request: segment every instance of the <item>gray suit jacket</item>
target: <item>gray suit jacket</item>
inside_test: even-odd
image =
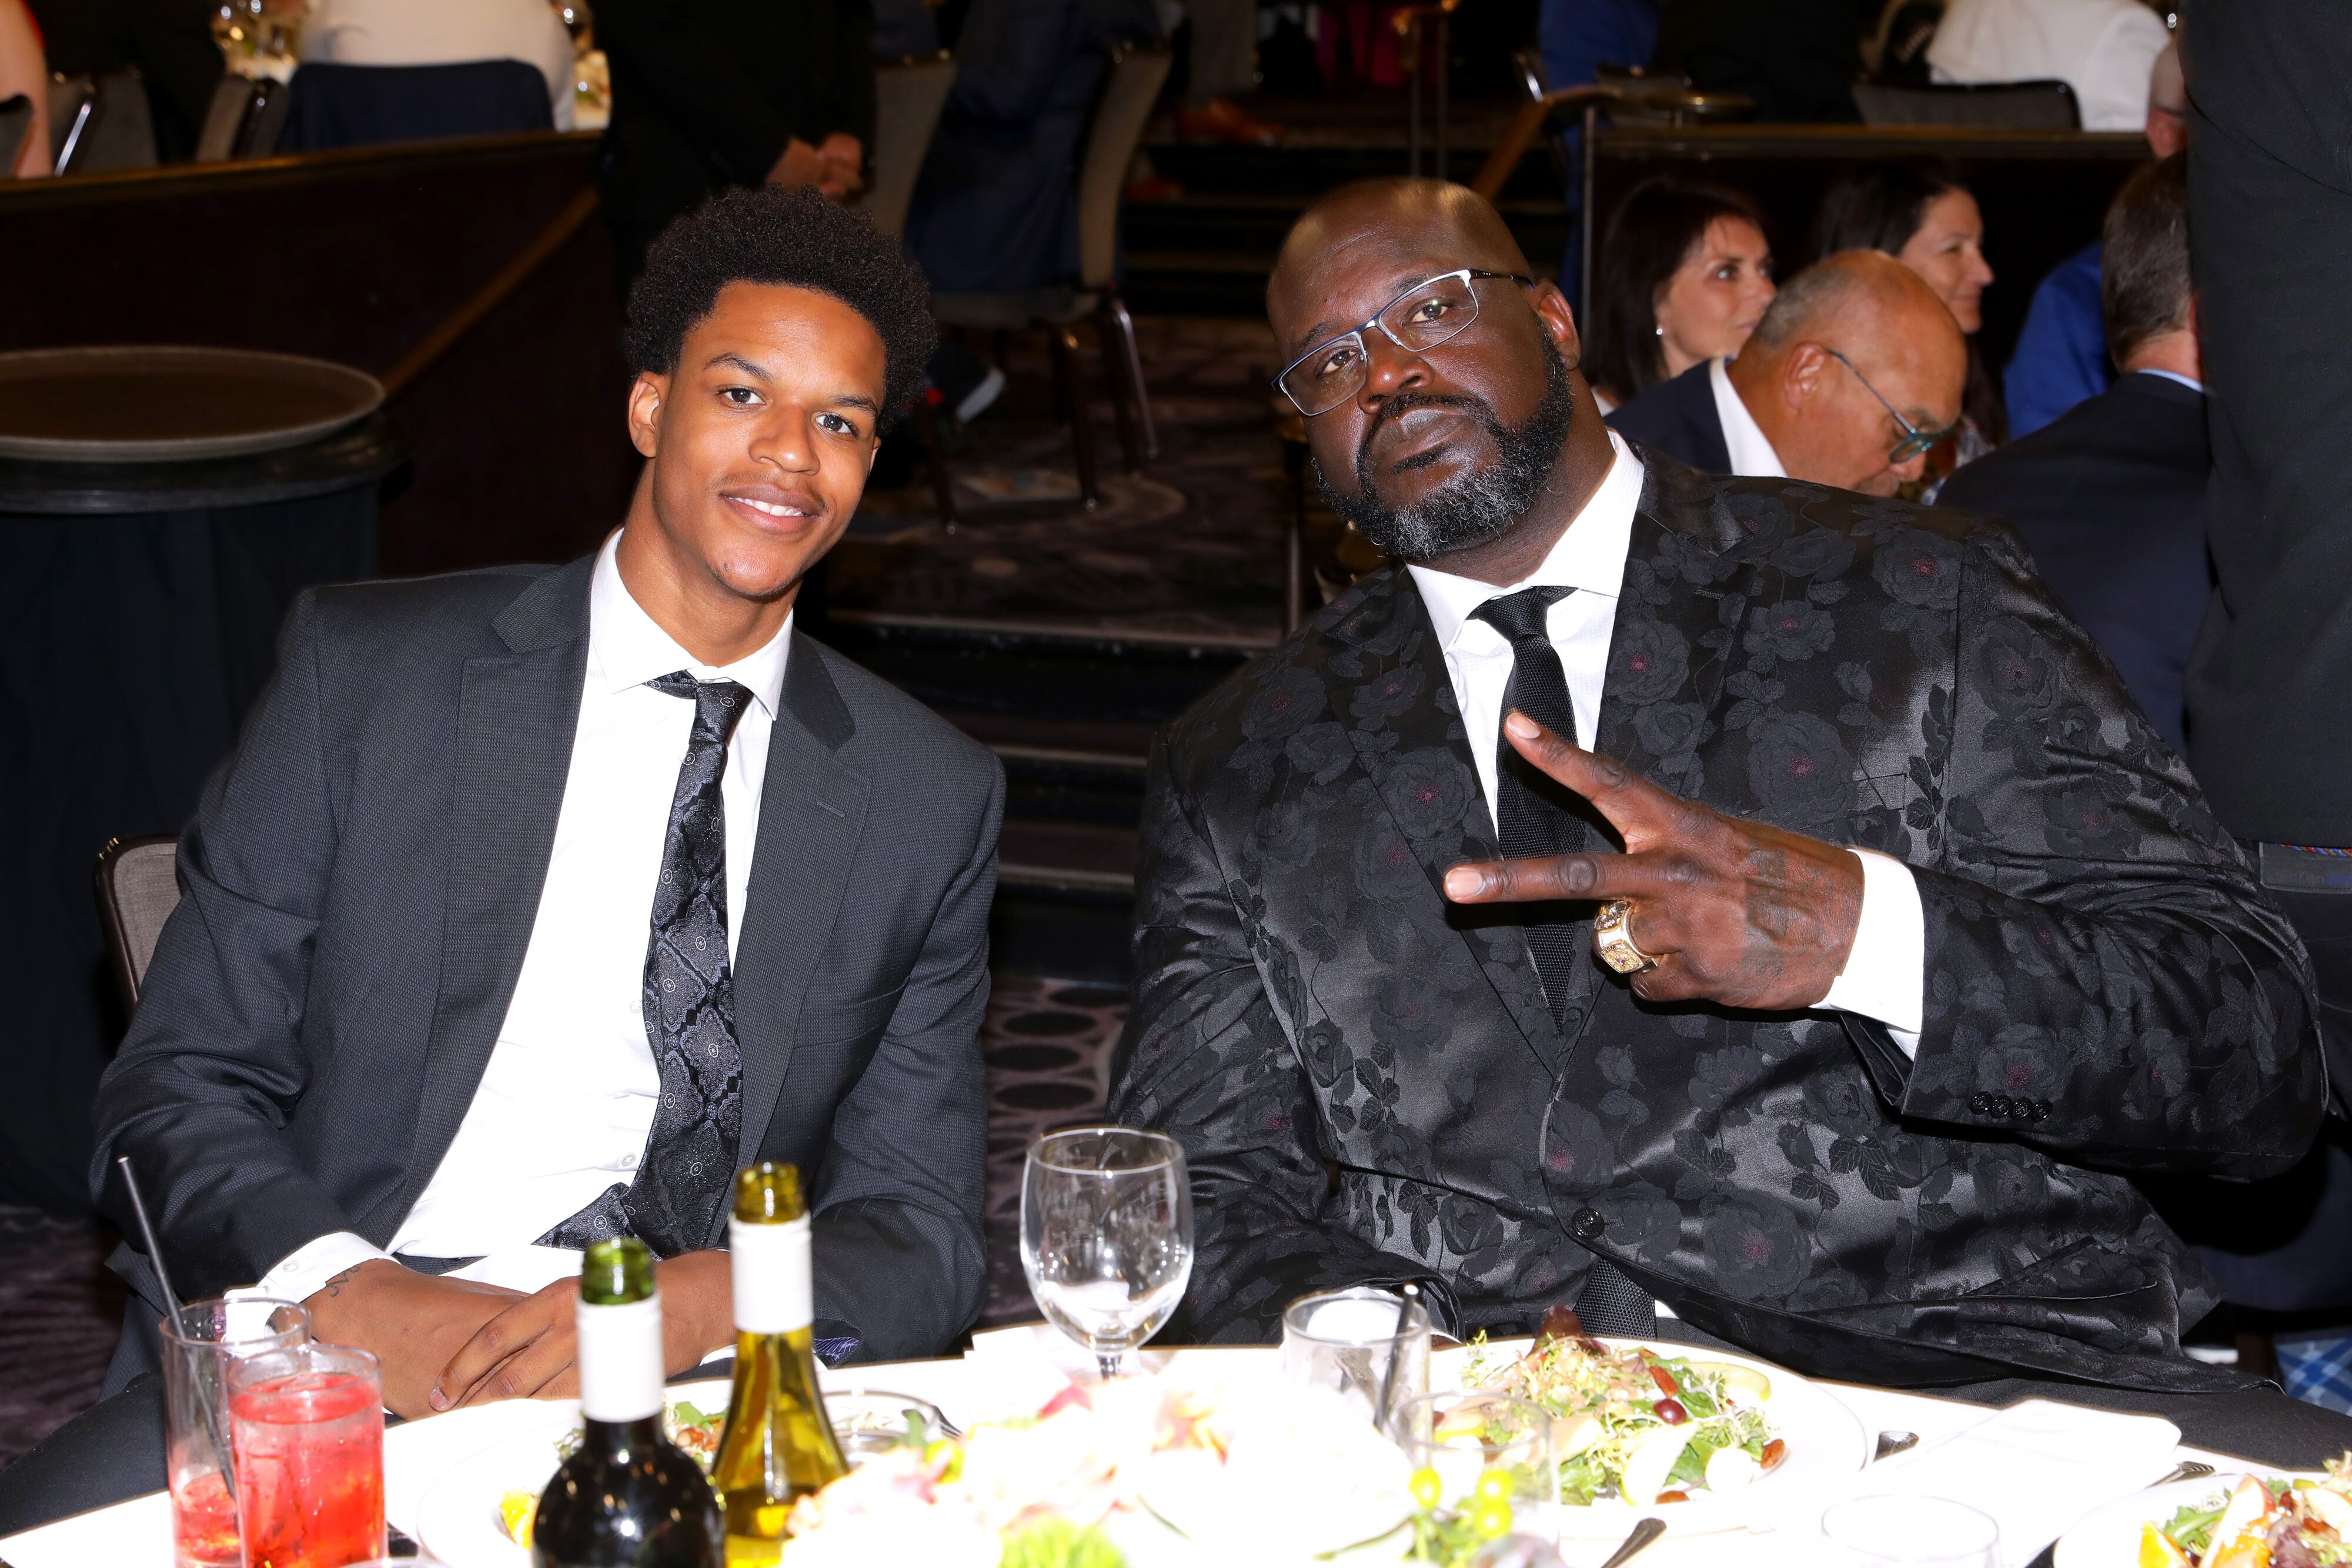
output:
[[[386,1242],[439,1165],[475,1093],[515,988],[544,883],[568,769],[588,648],[590,560],[554,569],[520,568],[311,591],[299,601],[282,639],[278,671],[180,841],[181,904],[163,932],[131,1030],[99,1092],[93,1186],[102,1207],[130,1228],[114,1156],[132,1156],[178,1287],[199,1297],[254,1280],[300,1245],[339,1229]],[[794,1162],[812,1184],[817,1313],[862,1339],[861,1359],[935,1354],[971,1323],[982,1299],[985,1112],[977,1034],[988,988],[986,925],[994,886],[1003,778],[992,756],[894,688],[805,637],[795,635],[772,736],[734,983],[743,1070],[740,1156]]]

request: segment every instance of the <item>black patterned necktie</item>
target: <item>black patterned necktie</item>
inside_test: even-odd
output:
[[[680,671],[646,683],[651,688],[697,703],[693,727],[670,808],[642,984],[643,1015],[661,1080],[657,1106],[634,1183],[613,1186],[540,1239],[541,1245],[578,1248],[626,1232],[643,1239],[657,1256],[668,1257],[707,1246],[734,1176],[740,1117],[741,1056],[733,1024],[726,879],[725,819],[721,786],[729,739],[751,699],[748,688],[730,681],[700,682]]]
[[[1560,737],[1574,740],[1577,731],[1564,669],[1549,631],[1549,610],[1574,591],[1565,587],[1533,587],[1489,601],[1472,613],[1501,634],[1513,647],[1513,666],[1500,713],[1504,716],[1516,708]],[[1495,802],[1499,847],[1507,859],[1580,852],[1591,842],[1586,823],[1559,804],[1556,786],[1523,758],[1498,727]],[[1654,1300],[1605,1258],[1595,1255],[1577,1304],[1580,1317],[1590,1333],[1645,1338],[1654,1336],[1657,1327]],[[1562,1022],[1589,941],[1590,921],[1527,921],[1526,938],[1557,1021]]]

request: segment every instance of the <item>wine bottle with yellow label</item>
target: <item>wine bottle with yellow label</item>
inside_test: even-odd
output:
[[[734,1311],[738,1337],[729,1412],[712,1479],[724,1501],[729,1568],[757,1568],[780,1562],[785,1521],[793,1502],[845,1474],[847,1467],[819,1392],[814,1347],[811,1227],[797,1170],[792,1165],[763,1162],[739,1172],[730,1230]]]

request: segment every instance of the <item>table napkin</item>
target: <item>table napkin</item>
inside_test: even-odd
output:
[[[2055,1539],[2098,1507],[2160,1479],[2173,1466],[2180,1433],[2172,1423],[2160,1419],[2033,1399],[2012,1406],[1958,1433],[1864,1469],[1844,1486],[1809,1500],[1811,1520],[1781,1519],[1778,1526],[1788,1537],[1818,1539],[1819,1513],[1842,1498],[1883,1495],[1932,1496],[1959,1501],[1991,1516],[2000,1528],[2002,1559],[2008,1568],[2023,1568]]]

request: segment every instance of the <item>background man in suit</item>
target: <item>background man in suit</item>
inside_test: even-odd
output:
[[[921,278],[866,221],[805,192],[729,193],[666,235],[631,300],[629,432],[648,465],[624,527],[588,560],[318,591],[290,618],[276,681],[180,841],[181,904],[162,935],[131,1035],[100,1087],[94,1183],[104,1208],[131,1228],[114,1155],[131,1156],[177,1287],[198,1297],[249,1283],[310,1305],[317,1335],[378,1354],[389,1407],[407,1416],[487,1398],[570,1390],[578,1248],[626,1228],[657,1251],[669,1370],[686,1369],[733,1339],[724,1227],[733,1171],[755,1157],[795,1162],[814,1185],[816,1334],[834,1358],[934,1354],[969,1326],[980,1303],[984,1109],[978,1047],[1003,780],[992,757],[896,690],[792,630],[796,585],[843,531],[862,493],[883,413],[909,394],[933,334]],[[160,1413],[151,1380],[69,1424],[0,1485],[0,1529],[161,1483]],[[136,1258],[125,1270],[152,1322],[161,1293]]]
[[[674,219],[728,186],[814,187],[836,199],[858,188],[873,137],[875,99],[872,0],[602,0],[594,8],[597,41],[609,59],[613,107],[604,146],[601,187],[624,291],[638,273],[652,240]]]
[[[1608,424],[1706,472],[1757,477],[1790,477],[1889,497],[1901,483],[1919,477],[1927,452],[1958,419],[1967,366],[1966,341],[1942,299],[1907,267],[1874,251],[1849,251],[1828,256],[1783,286],[1736,360],[1718,357],[1653,387],[1608,416]]]
[[[2186,157],[2177,154],[2139,172],[2108,209],[2103,238],[2103,302],[2107,338],[2122,379],[2031,436],[2018,439],[1956,472],[1937,496],[1937,503],[2000,517],[2020,529],[2047,585],[2118,668],[2132,695],[2175,751],[2183,751],[2183,674],[2212,588],[2206,545],[2206,497],[2210,458],[2189,260]]]
[[[1815,1373],[2011,1399],[2053,1378],[2082,1381],[2063,1396],[2157,1409],[2227,1449],[2318,1458],[2352,1437],[2352,1423],[2182,1355],[2178,1336],[2213,1303],[2200,1269],[2116,1168],[2273,1173],[2308,1146],[2325,1096],[2303,955],[2194,789],[2087,643],[2034,581],[2011,535],[1967,517],[1790,481],[1712,480],[1611,435],[1591,413],[1568,304],[1528,268],[1494,209],[1457,186],[1395,181],[1343,189],[1293,229],[1269,287],[1269,314],[1333,505],[1404,566],[1373,573],[1184,717],[1153,759],[1139,858],[1136,1003],[1114,1067],[1113,1115],[1179,1136],[1194,1178],[1198,1260],[1175,1332],[1223,1341],[1273,1338],[1285,1303],[1311,1289],[1419,1280],[1449,1333],[1522,1330],[1564,1301],[1601,1332],[1651,1333],[1661,1301],[1693,1329]],[[1588,918],[1598,899],[1631,901],[1623,930]]]

